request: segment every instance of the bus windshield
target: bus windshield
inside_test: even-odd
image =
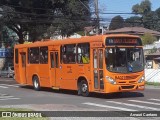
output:
[[[123,73],[127,73],[138,72],[144,70],[143,53],[143,52],[142,48],[121,48],[115,47],[117,48],[106,48],[106,54],[105,59],[107,70],[111,71],[112,72]]]

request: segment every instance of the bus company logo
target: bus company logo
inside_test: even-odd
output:
[[[115,79],[124,80],[132,80],[137,78],[138,77],[140,76],[138,75],[134,75],[132,76],[115,76]]]
[[[115,76],[115,79],[126,80],[128,78],[125,76]]]

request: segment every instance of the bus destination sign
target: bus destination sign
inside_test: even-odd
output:
[[[107,47],[109,45],[134,45],[141,46],[142,44],[140,39],[138,38],[108,38],[106,39],[106,43]]]

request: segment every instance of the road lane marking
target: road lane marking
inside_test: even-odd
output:
[[[11,80],[3,79],[5,80],[0,80],[1,81],[13,81],[15,80]]]
[[[1,100],[5,100],[16,99],[21,99],[19,98],[7,98],[1,99],[0,97],[0,102]]]
[[[160,103],[150,102],[137,100],[127,100],[129,101],[141,103],[143,103],[155,105],[160,105]]]
[[[7,96],[9,94],[6,94],[0,93],[0,96]]]
[[[0,86],[0,88],[9,88],[5,86],[4,86]]]
[[[0,100],[2,98],[10,98],[15,96],[0,96]]]
[[[156,99],[150,98],[152,99],[148,99],[151,100],[156,101],[160,101],[160,99]]]
[[[160,109],[152,107],[145,106],[133,104],[126,103],[113,101],[106,101],[106,102],[118,104],[123,105],[135,107],[145,109],[149,109],[157,111],[160,111]]]
[[[121,110],[126,111],[138,111],[136,110],[125,108],[117,107],[111,106],[100,104],[99,104],[88,102],[84,103],[81,104],[83,104],[93,106],[101,107],[105,108],[109,108]]]
[[[5,84],[0,84],[1,85],[14,87],[20,87],[17,85],[21,85],[19,84],[15,84],[11,85]]]

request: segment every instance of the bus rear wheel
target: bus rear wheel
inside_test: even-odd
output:
[[[40,90],[40,86],[39,79],[37,76],[34,76],[33,79],[33,86],[36,91],[39,91]]]
[[[80,84],[80,88],[79,86],[80,90],[80,94],[85,97],[88,97],[89,95],[89,89],[87,81],[83,80],[82,80]]]

